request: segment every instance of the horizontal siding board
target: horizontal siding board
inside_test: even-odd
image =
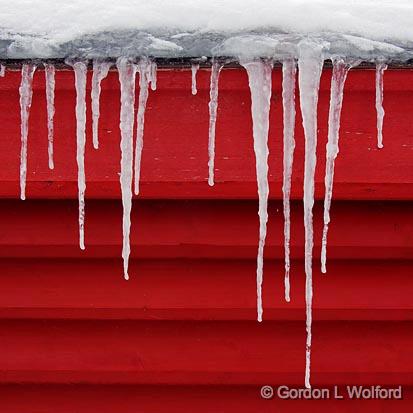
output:
[[[2,272],[0,278],[0,318],[55,319],[92,319],[181,320],[256,320],[255,261],[233,261],[225,260],[213,261],[163,260],[130,262],[130,272],[135,275],[126,283],[119,273],[120,260],[86,260],[82,261],[64,260],[4,260],[0,261]],[[364,320],[381,321],[413,320],[413,304],[411,297],[413,282],[410,261],[329,261],[327,276],[321,275],[318,263],[314,267],[314,289],[313,320]],[[264,320],[304,320],[305,312],[304,287],[304,270],[302,262],[293,262],[291,274],[291,303],[285,303],[283,287],[284,277],[283,262],[265,262],[263,299],[264,299]]]
[[[213,189],[206,184],[208,172],[207,165],[209,70],[201,70],[198,75],[199,93],[192,97],[190,90],[190,71],[159,71],[158,90],[150,93],[145,123],[145,141],[142,160],[142,173],[141,198],[256,198],[255,168],[251,134],[250,100],[246,73],[240,69],[229,69],[221,72],[216,149],[216,185]],[[354,70],[350,72],[346,86],[341,128],[340,154],[336,167],[334,195],[336,199],[413,199],[413,170],[411,166],[413,153],[413,128],[407,114],[413,110],[413,91],[405,85],[413,85],[413,70],[387,70],[384,85],[385,93],[384,150],[376,149],[376,126],[374,70]],[[44,75],[39,71],[35,76],[33,102],[30,118],[27,194],[29,198],[73,198],[77,197],[75,146],[75,97],[73,72],[58,71],[56,81],[55,151],[55,171],[49,171],[47,165],[47,137],[46,104],[44,93]],[[102,94],[100,131],[101,143],[99,151],[93,150],[91,141],[90,100],[88,96],[88,135],[86,152],[87,196],[98,198],[115,198],[120,196],[118,172],[120,168],[119,131],[119,88],[117,73],[113,71],[102,83]],[[0,169],[0,196],[17,198],[19,194],[20,115],[18,89],[20,73],[12,70],[0,82],[0,119],[2,138],[0,144],[0,164],[6,166]],[[282,166],[282,119],[281,74],[278,68],[273,75],[273,94],[270,124],[270,196],[277,199],[281,198]],[[316,175],[316,196],[322,199],[324,191],[324,165],[329,95],[330,71],[326,69],[322,77],[319,108],[319,160]],[[292,194],[296,198],[301,198],[302,194],[304,140],[297,98],[296,150]]]
[[[323,411],[365,413],[386,411],[402,413],[410,413],[413,406],[413,391],[411,387],[404,387],[403,392],[403,400],[342,400],[338,401],[333,399],[317,400],[284,400],[280,399],[264,400],[259,396],[259,386],[104,386],[82,385],[52,385],[0,385],[0,395],[2,402],[2,413],[111,413],[115,412],[130,413],[142,412],[149,413],[158,413],[164,411],[171,413],[191,413],[195,410],[200,413],[214,413],[218,412],[239,413],[249,413],[254,410],[264,413],[272,413],[279,410],[285,413],[295,413],[300,410],[309,413],[319,413]]]
[[[132,257],[143,258],[255,258],[257,251],[258,223],[256,202],[214,201],[140,201],[133,207],[131,237]],[[1,201],[0,206],[0,257],[71,257],[76,258],[121,257],[121,230],[122,210],[121,203],[116,201],[86,201],[85,239],[87,251],[81,251],[78,246],[78,207],[76,201],[42,202]],[[411,205],[406,202],[335,202],[332,208],[332,222],[329,234],[329,257],[343,259],[411,259],[413,250],[413,222],[411,218]],[[266,254],[266,258],[284,258],[282,203],[269,203],[269,221]],[[302,204],[297,202],[292,207],[292,258],[302,258],[304,251]],[[315,211],[315,257],[319,257],[322,225],[322,203],[317,203]]]
[[[218,385],[235,384],[289,383],[302,386],[303,379],[305,330],[302,322],[276,322],[268,321],[263,323],[234,321],[229,322],[155,321],[122,321],[2,320],[0,324],[0,383],[26,383],[157,384]],[[312,381],[314,386],[352,383],[389,385],[395,383],[407,385],[413,380],[413,362],[411,351],[413,343],[412,322],[334,322],[313,323]]]

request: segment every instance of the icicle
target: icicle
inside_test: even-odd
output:
[[[124,271],[124,279],[129,280],[128,270],[128,266],[130,251],[130,235],[131,219],[132,197],[133,158],[133,141],[134,119],[135,86],[136,66],[130,62],[127,58],[119,58],[117,62],[117,66],[121,88],[121,99],[120,120],[121,140],[120,144],[121,152],[121,168],[120,181],[122,197],[123,213],[123,243],[122,252]]]
[[[295,94],[296,72],[296,61],[292,59],[283,62],[283,83],[282,87],[283,107],[283,122],[284,126],[283,135],[283,143],[284,149],[283,166],[284,170],[283,175],[283,199],[284,221],[284,238],[285,260],[285,301],[290,302],[290,281],[289,277],[290,269],[290,203],[291,181],[295,144],[294,134],[295,120]]]
[[[5,65],[1,64],[0,65],[0,77],[4,77],[5,75],[6,69]]]
[[[143,145],[144,125],[146,105],[148,97],[148,87],[151,76],[151,70],[152,63],[146,59],[141,59],[138,64],[139,80],[139,86],[140,86],[138,107],[137,120],[137,132],[135,152],[134,183],[134,191],[137,196],[139,193],[140,171]]]
[[[305,387],[310,388],[311,337],[312,313],[312,298],[313,294],[312,283],[312,261],[313,239],[313,216],[312,211],[314,203],[314,178],[316,163],[317,129],[317,114],[318,94],[321,74],[323,63],[322,48],[319,44],[308,41],[302,41],[299,45],[299,80],[300,102],[305,138],[304,194],[304,215],[305,237],[305,262],[306,284],[305,294],[306,300],[306,328],[307,332],[306,351]]]
[[[330,209],[332,196],[334,173],[334,166],[335,160],[339,152],[339,136],[340,120],[343,97],[344,86],[348,72],[352,65],[345,62],[343,58],[337,58],[333,60],[333,69],[331,83],[329,117],[328,136],[328,142],[326,146],[326,161],[325,184],[324,213],[324,223],[322,239],[321,260],[321,271],[326,274],[326,253],[327,241],[328,225],[330,221]]]
[[[263,255],[267,228],[266,228],[268,217],[267,206],[269,190],[268,181],[268,155],[269,153],[268,146],[269,114],[270,108],[272,63],[259,61],[254,61],[250,62],[240,62],[247,70],[252,103],[251,108],[253,123],[253,131],[254,149],[256,160],[256,168],[259,202],[259,209],[258,213],[260,222],[259,229],[259,242],[257,258],[257,318],[260,323],[263,315],[262,302],[263,264]]]
[[[84,157],[86,136],[85,132],[86,122],[86,81],[87,67],[84,62],[76,62],[72,65],[75,73],[76,101],[76,119],[77,125],[76,129],[77,151],[76,160],[77,158],[78,172],[78,192],[79,214],[79,244],[81,249],[85,250],[84,237],[85,203],[84,199],[86,187],[84,161]]]
[[[54,104],[55,90],[55,67],[51,64],[45,64],[45,77],[46,89],[47,111],[47,116],[48,138],[48,161],[49,169],[54,169],[53,147],[54,133],[54,120],[55,108]]]
[[[157,65],[155,62],[151,62],[150,72],[150,76],[149,81],[151,86],[151,90],[154,91],[157,89]]]
[[[192,64],[191,68],[192,78],[192,85],[191,87],[192,95],[196,95],[197,93],[197,80],[196,78],[197,72],[199,69],[199,64]]]
[[[95,60],[93,63],[92,90],[91,92],[92,106],[92,119],[93,123],[92,127],[93,133],[93,145],[96,150],[99,146],[98,131],[98,127],[100,112],[100,103],[101,85],[101,81],[107,77],[110,68],[113,64],[110,62],[103,62]]]
[[[21,148],[20,171],[20,181],[21,199],[25,200],[26,177],[27,173],[27,152],[28,130],[28,125],[30,109],[32,101],[32,88],[33,76],[36,69],[36,66],[32,64],[23,64],[21,74],[21,82],[19,90],[20,96],[21,122]]]
[[[214,183],[214,169],[215,147],[215,132],[217,114],[218,102],[218,91],[219,75],[223,65],[216,61],[212,61],[212,67],[210,83],[210,94],[209,111],[210,115],[209,124],[209,140],[208,144],[209,160],[208,164],[209,168],[209,173],[208,184],[213,187]]]
[[[377,123],[377,144],[378,148],[383,148],[383,135],[382,137],[383,120],[385,112],[383,108],[383,78],[384,72],[387,68],[386,64],[382,62],[376,62],[376,101]]]

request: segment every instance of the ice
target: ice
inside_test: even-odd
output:
[[[283,134],[283,146],[284,150],[283,155],[283,199],[284,221],[284,239],[285,261],[285,301],[290,302],[290,280],[289,276],[290,270],[290,203],[291,181],[295,143],[294,135],[295,121],[295,95],[296,73],[296,61],[293,59],[288,59],[283,62],[282,70],[283,74],[282,92],[283,104],[283,123],[284,127]]]
[[[121,154],[121,168],[120,181],[122,197],[123,213],[122,228],[123,226],[123,243],[122,252],[124,272],[124,279],[129,280],[128,267],[130,251],[130,235],[131,219],[132,197],[133,159],[133,142],[134,120],[135,84],[135,79],[137,67],[126,58],[119,58],[117,61],[117,66],[121,88],[121,99],[120,120],[121,140],[120,144]]]
[[[210,91],[209,114],[210,114],[209,121],[209,134],[208,149],[209,159],[208,163],[209,171],[208,184],[213,187],[214,183],[214,171],[215,149],[215,142],[216,124],[218,104],[218,91],[219,77],[223,64],[217,61],[213,61],[212,65],[210,83]]]
[[[340,120],[344,87],[348,72],[354,63],[348,62],[343,58],[337,57],[333,59],[333,68],[331,81],[330,100],[328,127],[328,142],[326,146],[326,161],[325,184],[324,213],[324,224],[322,238],[321,261],[321,269],[322,273],[326,273],[326,255],[328,227],[330,220],[330,209],[333,189],[334,169],[335,160],[339,152],[339,138]]]
[[[304,215],[305,237],[305,263],[306,285],[305,289],[306,307],[306,328],[307,332],[306,351],[305,385],[307,388],[311,387],[310,382],[310,368],[311,356],[312,298],[313,294],[312,281],[312,261],[313,239],[313,213],[312,213],[314,202],[314,178],[316,163],[317,129],[317,114],[318,94],[323,61],[322,45],[321,45],[310,40],[299,43],[299,57],[298,61],[299,73],[299,81],[300,103],[305,139],[304,189]]]
[[[151,90],[154,91],[157,89],[157,65],[155,62],[151,62],[150,75],[149,81],[151,86]]]
[[[260,323],[263,315],[262,297],[263,269],[263,257],[267,228],[266,229],[268,217],[267,206],[269,190],[268,179],[268,157],[269,153],[268,146],[269,116],[272,85],[271,77],[272,67],[272,63],[265,61],[253,61],[249,62],[240,62],[247,70],[251,95],[251,109],[253,124],[253,136],[258,190],[259,202],[259,241],[257,259],[257,318]]]
[[[101,85],[101,81],[107,77],[109,70],[114,63],[104,61],[94,60],[93,63],[92,88],[91,94],[92,104],[92,119],[93,141],[93,145],[96,150],[99,146],[98,127],[100,112],[100,103]]]
[[[376,62],[376,101],[377,123],[377,145],[379,149],[383,148],[383,138],[382,134],[383,122],[385,112],[383,108],[383,78],[384,72],[387,68],[386,64],[382,62]]]
[[[20,196],[22,200],[25,200],[26,177],[27,173],[27,157],[28,135],[28,124],[31,104],[32,102],[32,87],[33,77],[36,67],[34,64],[23,64],[21,74],[21,82],[19,90],[20,96],[21,122],[21,147],[20,170]]]
[[[191,89],[192,95],[196,95],[197,93],[197,83],[196,76],[199,69],[199,64],[192,64],[191,69],[192,78],[192,82]]]
[[[140,171],[143,145],[144,126],[146,106],[148,97],[148,88],[150,80],[153,79],[151,75],[153,73],[152,62],[145,58],[143,58],[139,61],[137,69],[139,73],[139,85],[140,87],[139,96],[137,118],[137,132],[135,152],[134,181],[134,191],[137,196],[139,193]]]
[[[0,65],[0,77],[4,77],[5,75],[6,69],[5,65],[1,64]]]
[[[54,139],[54,121],[55,107],[54,103],[55,93],[55,68],[53,64],[45,63],[45,76],[46,90],[47,112],[48,141],[48,164],[50,169],[54,169],[53,145]]]
[[[82,250],[85,250],[84,237],[85,205],[85,199],[84,201],[86,187],[85,174],[84,159],[86,136],[85,130],[86,124],[86,81],[87,67],[84,62],[79,61],[72,64],[75,75],[76,101],[76,136],[77,148],[76,157],[78,169],[78,192],[79,214],[79,245]]]

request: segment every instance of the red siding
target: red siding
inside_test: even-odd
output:
[[[20,136],[18,87],[21,75],[9,71],[0,83],[0,196],[0,249],[0,411],[6,413],[219,412],[413,411],[413,279],[412,275],[413,239],[413,126],[409,118],[413,108],[413,70],[388,70],[385,75],[384,150],[376,149],[374,71],[356,70],[350,72],[345,90],[339,157],[337,161],[328,254],[328,275],[320,275],[319,266],[322,202],[315,203],[314,308],[312,382],[314,387],[353,384],[404,386],[404,401],[305,401],[261,400],[258,389],[263,384],[304,386],[305,330],[302,203],[303,137],[300,116],[296,128],[297,147],[293,179],[292,228],[292,301],[288,304],[283,301],[283,221],[281,197],[282,159],[282,113],[279,69],[274,71],[270,135],[270,176],[271,196],[264,274],[264,323],[256,323],[255,268],[258,232],[255,172],[251,133],[250,100],[246,75],[242,70],[230,69],[221,72],[217,131],[215,188],[207,185],[207,163],[209,70],[199,71],[197,96],[190,95],[190,70],[158,71],[158,90],[149,94],[142,164],[142,196],[134,201],[132,218],[130,282],[122,279],[121,246],[121,203],[119,199],[119,87],[115,71],[102,84],[99,151],[92,149],[89,99],[86,162],[86,252],[78,248],[73,73],[60,70],[56,77],[55,171],[48,171],[44,72],[36,73],[29,136],[27,201],[18,201]],[[316,177],[317,198],[322,199],[330,72],[326,70],[322,78],[319,108],[319,159]]]

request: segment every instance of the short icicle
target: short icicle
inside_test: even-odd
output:
[[[2,64],[0,64],[0,77],[4,77],[6,72],[6,66]]]
[[[48,64],[44,64],[45,68],[46,95],[47,111],[48,142],[48,163],[49,169],[54,170],[54,152],[53,148],[54,138],[54,121],[55,107],[54,103],[55,95],[55,68],[53,64]]]
[[[141,165],[141,161],[143,146],[144,128],[145,114],[148,95],[148,88],[150,80],[153,79],[152,75],[152,64],[147,58],[143,58],[138,62],[139,82],[140,89],[139,96],[137,118],[137,131],[135,153],[134,180],[134,192],[137,196],[139,193],[140,173]]]
[[[79,245],[82,250],[85,250],[84,235],[85,209],[85,193],[86,187],[85,172],[84,159],[86,136],[85,130],[86,126],[86,83],[87,67],[85,63],[79,61],[72,64],[75,75],[76,99],[76,131],[77,151],[76,155],[78,170],[78,193],[79,215]]]
[[[92,120],[93,142],[94,149],[98,149],[99,145],[98,130],[98,126],[100,114],[100,104],[101,84],[102,80],[106,78],[111,67],[114,63],[96,60],[93,63],[92,88],[91,92],[92,108]]]
[[[197,78],[196,78],[198,70],[199,70],[199,64],[195,64],[194,62],[191,67],[191,77],[192,81],[191,86],[191,91],[192,95],[196,95],[197,93]]]
[[[223,64],[217,61],[213,61],[212,65],[210,83],[210,93],[209,112],[210,116],[209,121],[209,134],[208,149],[209,159],[208,163],[209,171],[208,184],[213,187],[214,183],[214,171],[215,149],[215,142],[216,124],[218,104],[218,95],[219,77]]]
[[[381,149],[383,146],[383,136],[382,132],[383,126],[383,121],[385,113],[383,106],[383,80],[384,72],[387,68],[387,65],[383,62],[376,62],[376,74],[375,78],[376,82],[376,93],[375,102],[377,117],[377,147]]]
[[[150,72],[150,76],[149,80],[151,88],[152,91],[156,91],[157,87],[157,65],[155,62],[151,62]]]
[[[296,61],[293,59],[288,59],[283,62],[282,70],[283,74],[282,90],[283,106],[283,145],[284,149],[283,158],[283,200],[284,222],[284,240],[285,262],[285,301],[290,302],[290,203],[291,181],[295,144],[294,134],[295,122],[295,95],[296,73]]]
[[[306,328],[307,334],[306,347],[305,387],[310,388],[310,375],[312,328],[312,299],[313,295],[312,278],[313,223],[314,187],[314,179],[316,163],[317,129],[317,113],[318,95],[320,80],[323,64],[322,46],[310,40],[305,40],[299,43],[299,57],[298,61],[299,71],[299,81],[300,103],[305,139],[304,191],[304,215],[305,237],[305,263],[306,285],[305,289],[306,309]]]
[[[121,90],[120,128],[121,134],[120,148],[121,150],[121,167],[120,182],[122,198],[123,212],[122,229],[123,227],[123,243],[122,252],[124,272],[124,279],[129,280],[128,269],[130,250],[130,235],[131,219],[132,197],[133,161],[133,146],[134,114],[136,66],[126,58],[118,58],[117,65]]]
[[[272,63],[261,61],[240,62],[247,70],[251,95],[251,109],[253,124],[253,133],[254,149],[256,161],[256,168],[259,203],[259,241],[257,259],[257,270],[256,274],[257,282],[257,318],[260,323],[263,315],[262,297],[263,271],[263,256],[266,237],[268,216],[267,207],[269,191],[268,176],[268,157],[269,153],[268,144],[269,118],[271,92],[272,88],[271,71],[272,73]]]
[[[344,87],[348,72],[352,66],[340,57],[332,59],[333,67],[331,82],[328,128],[328,142],[326,146],[326,160],[325,183],[324,214],[324,224],[322,237],[321,260],[321,269],[322,273],[326,273],[326,255],[328,227],[330,220],[330,209],[333,189],[334,169],[335,160],[339,152],[339,138],[340,120]]]
[[[21,122],[21,147],[20,170],[20,196],[23,201],[26,197],[25,192],[26,187],[27,165],[28,128],[28,126],[31,103],[32,103],[32,86],[33,78],[36,67],[34,64],[23,64],[21,74],[21,82],[19,90],[20,96]]]

